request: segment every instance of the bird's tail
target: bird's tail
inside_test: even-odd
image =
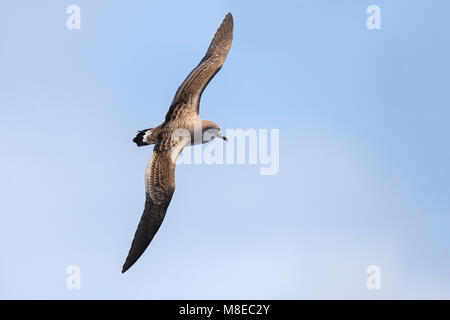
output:
[[[151,140],[151,136],[154,128],[149,128],[151,129],[139,130],[136,136],[133,140],[137,145],[139,147],[149,145],[155,143]]]

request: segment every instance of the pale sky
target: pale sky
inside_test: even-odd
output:
[[[450,298],[450,125],[449,2],[416,0],[328,1],[210,1],[33,1],[7,0],[0,3],[0,217],[0,298],[7,299],[281,299],[359,298],[366,299]],[[220,124],[222,129],[280,129],[279,173],[271,176],[260,176],[260,165],[178,165],[176,173],[177,188],[162,226],[144,255],[125,275],[120,272],[144,206],[144,173],[152,148],[137,148],[131,141],[137,130],[152,127],[162,122],[176,89],[203,56],[216,29],[229,10],[235,18],[234,41],[225,65],[203,93],[200,116]],[[73,3],[81,8],[81,30],[66,29],[66,8]],[[381,30],[367,30],[367,6],[375,4],[381,9]],[[368,265],[381,267],[381,290],[371,290],[366,287]],[[81,267],[81,289],[68,290],[66,269],[70,265]]]

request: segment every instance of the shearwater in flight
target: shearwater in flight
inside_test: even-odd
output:
[[[185,146],[209,142],[216,137],[227,140],[222,134],[217,123],[199,118],[199,106],[202,93],[210,81],[223,65],[232,43],[233,33],[233,16],[228,13],[216,33],[204,57],[188,76],[178,89],[163,123],[154,128],[141,130],[133,140],[139,147],[154,144],[153,154],[148,164],[145,175],[146,195],[145,208],[136,231],[127,257],[122,269],[122,273],[128,270],[139,258],[149,245],[159,228],[164,218],[175,189],[175,167],[177,158]],[[197,139],[197,134],[194,129],[201,128],[201,137]],[[188,134],[176,134],[181,131]]]

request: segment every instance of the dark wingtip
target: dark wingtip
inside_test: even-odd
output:
[[[233,14],[232,16],[231,12],[228,12],[224,19],[224,23],[225,21],[229,24],[230,24],[231,29],[233,29],[234,20],[233,18]]]
[[[229,13],[228,11],[228,13],[225,18],[225,19],[230,20],[231,27],[232,29],[234,28],[233,24],[234,26],[234,21],[233,16],[230,11]]]
[[[122,274],[126,272],[131,266],[132,265],[127,265],[127,264],[126,262],[123,266],[122,270]]]
[[[145,251],[142,251],[137,257],[133,255],[130,256],[130,252],[128,255],[122,268],[122,273],[124,273],[133,266],[142,254]]]

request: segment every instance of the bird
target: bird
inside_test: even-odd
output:
[[[141,256],[147,248],[162,224],[175,189],[175,171],[176,161],[183,148],[190,145],[206,143],[216,138],[228,140],[221,132],[219,125],[211,121],[200,118],[199,113],[200,100],[204,90],[211,80],[222,67],[230,50],[233,38],[234,23],[232,14],[228,13],[217,30],[204,56],[198,65],[192,70],[176,92],[163,123],[156,127],[138,131],[133,141],[138,147],[154,145],[153,152],[146,169],[145,176],[145,206],[126,259],[122,269],[122,273],[126,272]]]

